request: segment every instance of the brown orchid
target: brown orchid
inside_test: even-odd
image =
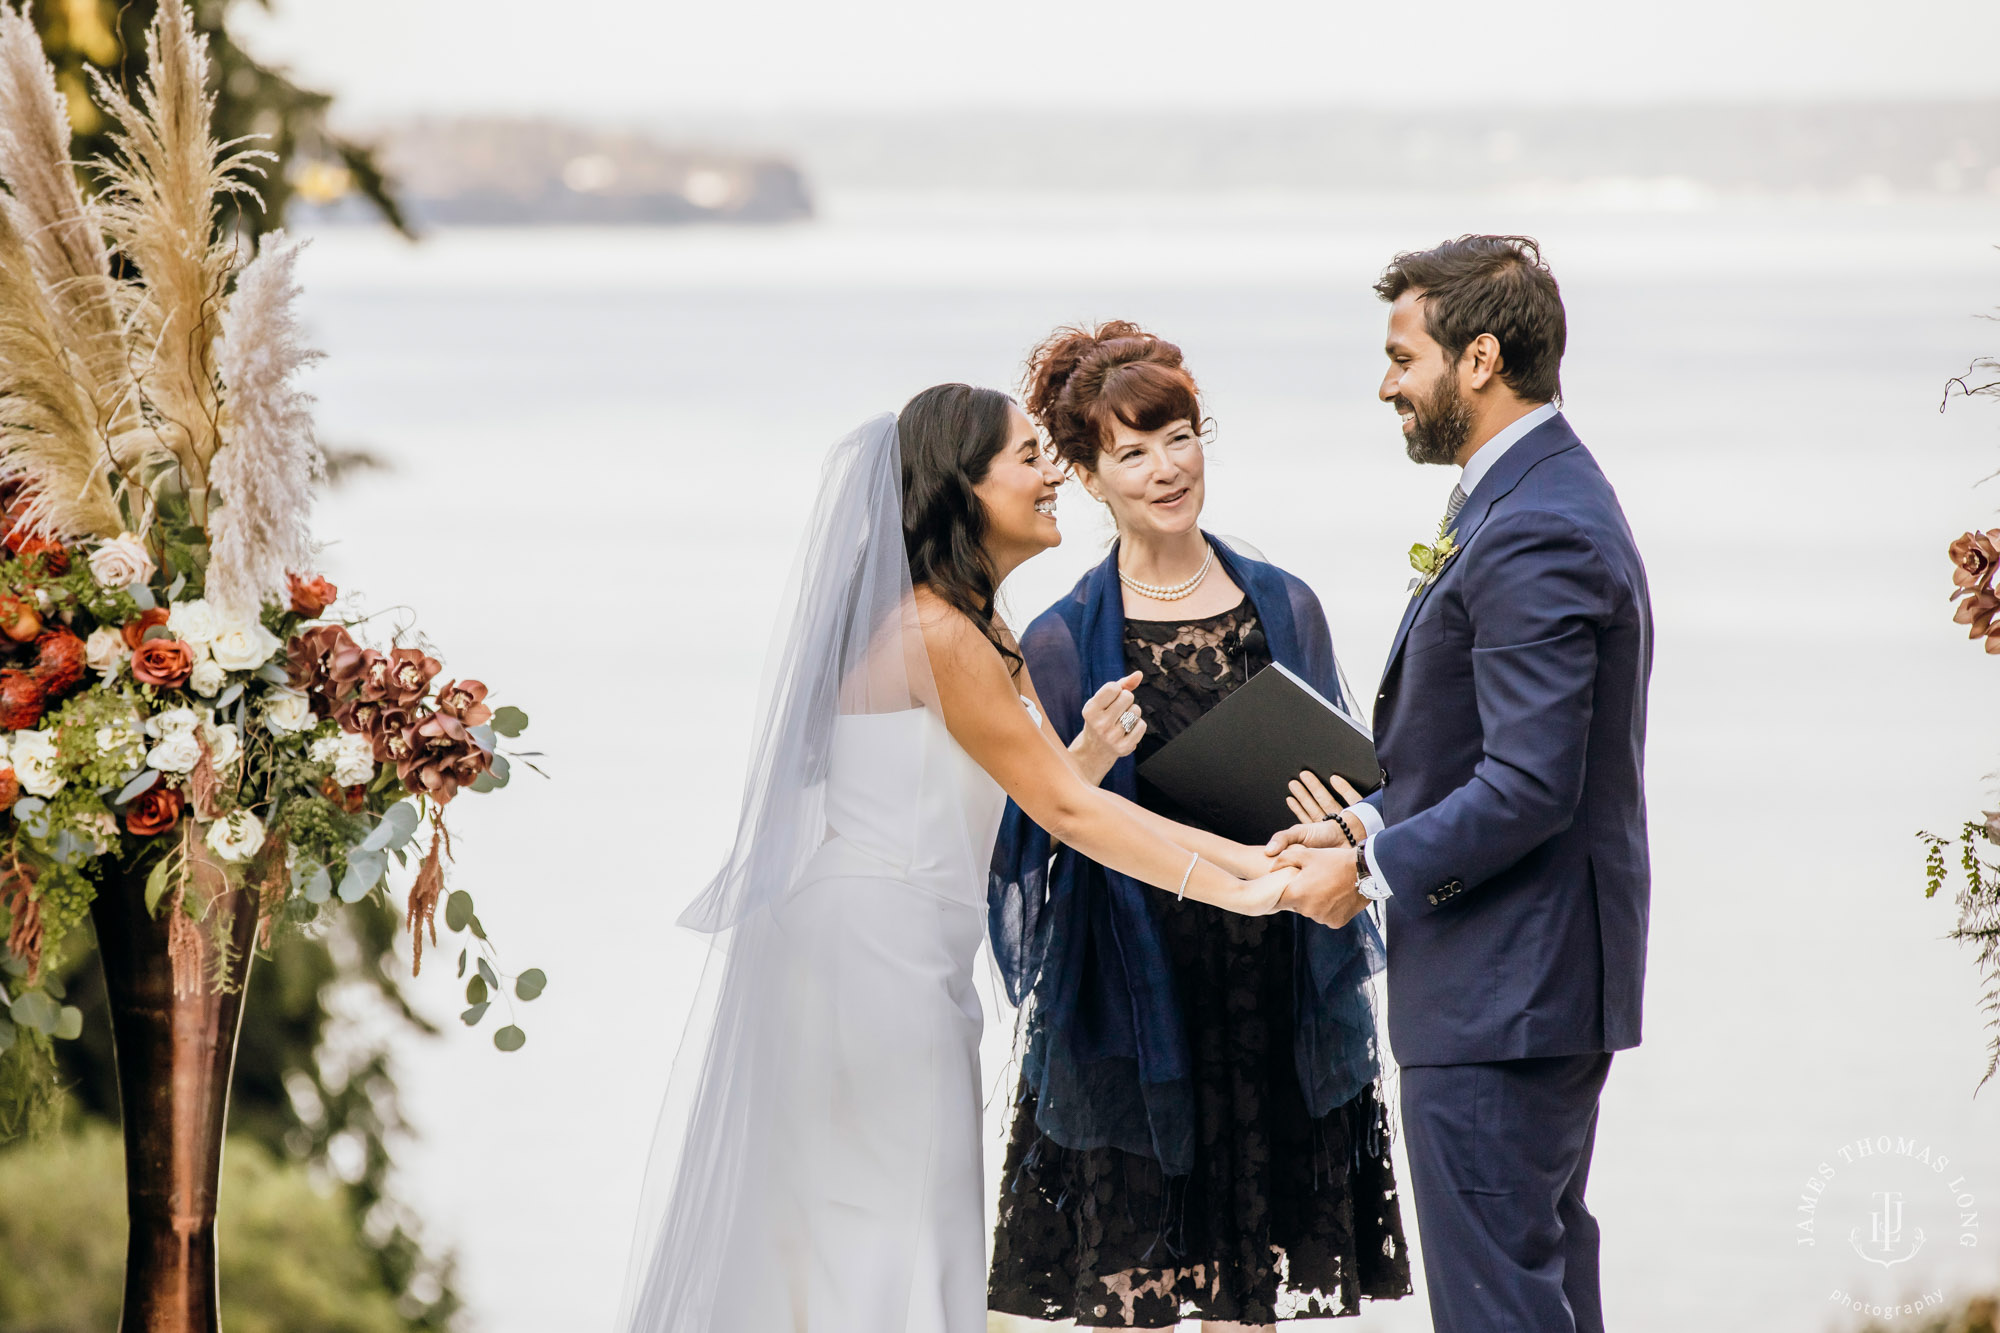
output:
[[[488,758],[459,719],[446,714],[438,713],[429,715],[411,727],[408,733],[413,753],[399,764],[399,777],[405,787],[414,793],[430,796],[441,805],[449,802],[460,787],[477,779],[489,766]]]
[[[453,681],[438,691],[437,704],[439,711],[456,718],[468,727],[477,726],[490,720],[493,710],[484,702],[488,688],[477,680]]]
[[[1985,639],[1991,630],[1995,616],[2000,613],[2000,596],[1996,596],[1990,589],[1982,587],[1971,591],[1958,605],[1953,616],[1953,622],[1970,627],[1969,639]]]
[[[1951,543],[1947,551],[1953,563],[1954,598],[1988,587],[1994,578],[1996,567],[2000,567],[2000,528],[1981,532],[1968,531]]]
[[[369,654],[339,625],[314,626],[292,639],[287,649],[287,668],[292,685],[312,695],[316,710],[324,714],[336,711],[337,703],[358,688]]]

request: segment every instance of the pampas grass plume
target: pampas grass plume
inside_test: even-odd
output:
[[[313,555],[309,523],[314,492],[323,475],[323,459],[313,434],[309,396],[296,387],[297,372],[320,356],[305,344],[294,308],[299,291],[294,271],[302,244],[274,231],[263,239],[257,258],[243,270],[224,319],[218,359],[227,405],[223,446],[215,456],[212,481],[218,502],[209,523],[212,554],[207,576],[207,597],[224,608],[254,615],[266,601],[285,594],[287,570],[307,571]]]

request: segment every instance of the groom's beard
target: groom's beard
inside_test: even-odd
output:
[[[1447,378],[1440,381],[1435,392],[1428,400],[1402,395],[1398,401],[1412,409],[1414,421],[1406,438],[1406,451],[1411,461],[1422,464],[1452,465],[1469,437],[1474,423],[1470,409],[1460,393],[1457,373],[1455,367]]]

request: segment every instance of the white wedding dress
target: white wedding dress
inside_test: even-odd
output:
[[[646,1174],[619,1327],[625,1333],[984,1333],[986,1281],[978,1044],[983,1020],[973,970],[984,927],[987,872],[1006,797],[943,726],[904,553],[895,418],[868,422],[831,451],[767,677],[764,719],[755,733],[735,847],[727,863],[679,920],[712,938],[709,962],[675,1062]]]
[[[781,937],[791,943],[781,1015],[789,1036],[767,1140],[780,1158],[763,1181],[774,1197],[741,1215],[747,1226],[729,1241],[722,1288],[738,1294],[741,1333],[977,1333],[987,1325],[979,1057],[982,1020],[973,967],[984,926],[986,868],[1005,802],[1004,792],[958,747],[932,709],[840,718],[825,793],[829,835],[773,916]]]

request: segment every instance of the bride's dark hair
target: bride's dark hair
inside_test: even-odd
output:
[[[928,388],[910,399],[897,418],[902,478],[902,527],[912,585],[926,587],[975,623],[1015,672],[1023,660],[1002,637],[995,625],[997,581],[983,545],[988,525],[984,505],[974,491],[1006,443],[1012,399],[996,390],[949,382]]]

